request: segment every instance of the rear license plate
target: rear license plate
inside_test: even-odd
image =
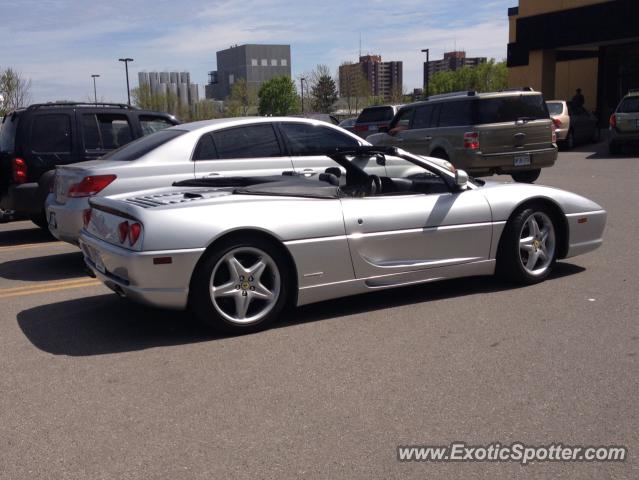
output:
[[[104,274],[106,273],[106,269],[102,259],[100,255],[96,249],[85,243],[81,242],[80,246],[82,250],[98,271]]]
[[[377,131],[378,129],[379,128],[375,125],[369,125],[368,128],[369,131]]]
[[[106,273],[106,269],[104,264],[99,254],[100,253],[94,252],[95,254],[94,263],[96,268],[100,273],[104,274]]]
[[[529,154],[518,154],[520,155],[515,155],[514,160],[514,166],[526,166],[531,164],[531,155]]]

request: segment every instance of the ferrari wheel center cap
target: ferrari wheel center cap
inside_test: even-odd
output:
[[[248,290],[250,286],[249,282],[246,281],[241,284],[241,288],[244,290]]]

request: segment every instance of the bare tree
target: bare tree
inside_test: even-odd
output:
[[[368,81],[360,64],[355,64],[351,62],[345,62],[340,66],[339,73],[339,82],[340,96],[346,100],[348,110],[351,115],[359,111],[360,108],[370,103],[371,91],[370,83]]]
[[[0,104],[0,113],[5,113],[8,111],[27,106],[30,102],[31,97],[30,93],[31,85],[31,80],[23,77],[21,73],[11,68],[4,70],[0,70],[0,97],[2,97]]]

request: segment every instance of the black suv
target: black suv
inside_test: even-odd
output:
[[[14,211],[19,215],[27,216],[39,226],[46,228],[46,217],[44,211],[45,200],[53,180],[55,166],[97,159],[112,150],[120,147],[135,139],[179,123],[176,118],[169,114],[142,110],[122,104],[99,104],[56,102],[54,103],[36,104],[9,113],[4,116],[0,125],[0,209]]]

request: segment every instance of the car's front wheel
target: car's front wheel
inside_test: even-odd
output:
[[[206,256],[197,268],[191,284],[191,306],[200,320],[218,330],[233,334],[253,332],[262,329],[279,317],[287,302],[288,292],[288,271],[286,267],[286,259],[280,250],[268,242],[258,242],[246,239],[235,239],[216,246],[215,250]]]
[[[535,170],[530,170],[512,173],[511,176],[516,182],[523,183],[532,183],[536,181],[539,177],[542,169],[533,169]]]
[[[541,282],[549,276],[556,260],[558,242],[556,225],[553,220],[552,213],[542,206],[532,206],[522,210],[509,220],[502,235],[497,258],[497,271],[503,278],[520,283],[531,284]]]

